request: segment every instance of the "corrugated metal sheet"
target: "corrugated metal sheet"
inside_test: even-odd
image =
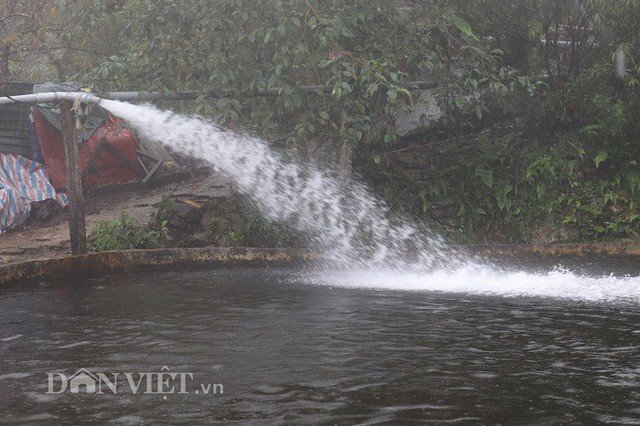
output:
[[[30,104],[14,104],[0,106],[0,153],[11,153],[21,155],[27,157],[31,157],[31,147],[27,132],[28,121],[28,117],[30,110]],[[0,96],[9,96],[33,93],[33,84],[24,82],[11,82],[9,83],[0,83]]]

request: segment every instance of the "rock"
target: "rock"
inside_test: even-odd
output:
[[[185,229],[199,224],[202,217],[202,210],[190,204],[186,204],[178,202],[173,209],[170,219],[168,221],[168,226],[177,229]]]
[[[190,236],[184,243],[184,247],[206,247],[210,245],[209,239],[209,235],[205,232],[199,232]]]
[[[577,237],[578,233],[577,231],[562,225],[555,225],[548,223],[531,229],[529,235],[526,235],[528,241],[533,244],[548,244],[568,242],[573,240]]]
[[[414,103],[409,111],[399,108],[395,117],[398,133],[401,135],[409,134],[413,131],[423,128],[425,124],[423,120],[429,121],[437,119],[443,114],[437,104],[433,94],[433,90],[428,89],[420,91],[420,96]]]

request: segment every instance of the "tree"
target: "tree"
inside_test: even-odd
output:
[[[130,17],[131,23],[122,23],[120,39],[122,49],[95,66],[85,75],[87,80],[99,82],[101,87],[156,90],[188,89],[201,91],[195,110],[208,115],[217,115],[230,126],[239,121],[253,125],[265,136],[284,141],[306,153],[306,142],[312,140],[321,145],[328,143],[348,157],[351,149],[370,144],[391,143],[395,140],[394,111],[413,100],[408,82],[420,74],[428,73],[439,78],[447,88],[440,92],[441,103],[446,110],[462,112],[480,89],[501,78],[496,71],[500,64],[467,23],[450,8],[440,2],[279,0],[171,1],[132,0],[125,4],[123,14]],[[262,89],[278,89],[280,96],[275,99],[257,99],[251,95]],[[331,86],[330,92],[306,93],[302,86]]]
[[[88,64],[93,64],[117,52],[120,28],[125,22],[118,21],[124,4],[124,0],[6,0],[0,4],[0,78],[5,81],[16,80],[29,80],[33,81],[54,80],[63,81],[76,74]]]
[[[36,0],[32,1],[22,0],[6,0],[0,4],[0,77],[4,82],[12,79],[12,68],[20,67],[28,52],[36,45],[43,40],[43,32],[45,28],[43,21],[43,17],[52,10],[53,0]]]
[[[638,39],[636,26],[640,13],[640,3],[632,0],[515,0],[508,2],[456,0],[456,6],[482,34],[492,39],[496,47],[505,52],[505,62],[530,75],[546,76],[553,85],[557,88],[579,75],[582,71],[604,61],[610,61],[611,55],[622,44],[632,57],[636,55],[630,45],[637,45]]]

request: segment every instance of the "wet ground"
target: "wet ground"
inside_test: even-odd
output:
[[[85,199],[86,227],[89,239],[92,231],[100,220],[108,220],[118,217],[121,209],[137,218],[140,224],[146,224],[165,195],[181,198],[204,197],[220,197],[228,195],[228,178],[218,175],[194,177],[185,181],[172,183],[165,186],[150,187],[134,190],[123,190],[105,194],[88,195]],[[3,264],[38,258],[70,255],[69,232],[65,216],[59,216],[45,223],[34,222],[0,235],[0,266]]]

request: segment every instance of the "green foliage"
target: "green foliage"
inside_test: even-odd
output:
[[[171,217],[177,204],[173,197],[169,195],[163,195],[161,202],[158,205],[154,214],[154,218],[157,223],[161,224],[168,221]]]
[[[241,246],[244,240],[244,236],[234,231],[227,231],[223,237],[223,240],[221,245],[225,246],[229,246],[233,247],[237,246]]]
[[[345,145],[387,145],[396,142],[395,113],[401,108],[410,107],[416,94],[407,84],[411,79],[441,79],[444,88],[438,92],[439,102],[454,122],[468,110],[480,115],[485,108],[476,91],[493,86],[495,92],[509,90],[500,71],[499,52],[490,50],[468,22],[451,7],[436,1],[414,2],[409,5],[394,1],[240,0],[213,2],[198,0],[168,1],[130,0],[117,15],[131,19],[132,24],[124,26],[118,44],[122,49],[81,75],[86,79],[112,89],[138,88],[163,91],[189,89],[201,91],[201,95],[193,106],[193,111],[220,117],[225,124],[232,127],[239,122],[268,137],[285,141],[292,146],[304,146],[310,140],[332,144],[336,150]],[[248,96],[264,89],[278,89],[280,97],[267,99]],[[303,86],[330,86],[330,93],[302,91]],[[112,25],[113,21],[93,21],[97,25]]]
[[[116,250],[143,249],[157,248],[166,240],[168,235],[167,222],[163,221],[157,229],[151,229],[138,225],[135,218],[121,210],[118,218],[107,221],[103,220],[99,222],[93,232],[95,239],[90,245],[90,250],[98,252]]]
[[[544,126],[534,132],[532,127],[522,127],[522,123],[503,123],[483,132],[438,140],[425,136],[427,142],[390,155],[380,154],[385,159],[372,173],[385,174],[388,181],[393,181],[397,192],[417,195],[405,200],[415,215],[439,222],[442,227],[467,238],[472,234],[482,241],[497,242],[524,242],[531,238],[532,229],[549,223],[565,228],[573,240],[592,241],[620,238],[637,238],[640,231],[638,218],[640,202],[640,170],[636,159],[640,154],[640,147],[629,135],[639,134],[638,122],[633,119],[640,109],[640,97],[615,95],[615,90],[608,80],[585,84],[582,79],[588,80],[601,72],[591,70],[554,95],[561,99],[581,99],[565,117],[561,132],[550,133]],[[415,171],[408,176],[407,169]]]
[[[205,224],[205,232],[210,236],[215,236],[221,230],[221,226],[222,226],[221,222],[218,218],[214,218],[210,220]]]
[[[358,168],[396,208],[400,206],[452,232],[494,241],[526,241],[531,227],[551,223],[569,228],[576,239],[635,237],[638,231],[640,132],[637,118],[640,114],[638,51],[640,36],[636,28],[640,10],[638,1],[588,0],[584,2],[548,0],[419,2],[361,1],[232,0],[223,2],[130,0],[116,18],[136,20],[121,33],[120,50],[89,70],[88,75],[106,87],[127,89],[133,86],[153,90],[194,89],[202,92],[193,110],[220,117],[232,126],[238,122],[252,126],[263,135],[303,147],[308,140],[333,143],[335,147],[354,145]],[[432,93],[443,117],[408,148],[396,132],[394,118],[399,108],[410,107],[417,94],[406,85],[411,79],[437,79],[439,86]],[[211,224],[211,233],[230,232],[225,243],[247,243],[274,225],[250,217],[245,228],[233,228],[224,223]],[[618,51],[627,53],[623,80],[614,79],[614,63]],[[247,96],[261,90],[279,88],[280,97],[268,100]],[[330,93],[304,93],[301,86],[331,86]]]
[[[125,0],[12,0],[0,2],[0,79],[37,82],[52,81],[66,81],[83,69],[91,66],[116,53],[125,27],[132,24],[130,17],[122,13]]]
[[[212,218],[205,225],[205,232],[221,246],[233,246],[242,245],[254,247],[304,247],[306,239],[304,235],[293,230],[289,223],[268,220],[246,197],[236,196],[233,202],[233,206],[229,206],[228,201],[221,202],[210,211]]]
[[[635,238],[638,232],[640,133],[640,32],[640,3],[636,0],[518,0],[503,2],[488,0],[415,1],[375,0],[224,0],[132,0],[122,1],[82,0],[16,0],[16,12],[3,14],[0,59],[3,75],[9,67],[25,76],[67,77],[72,70],[78,78],[111,90],[198,90],[201,96],[187,110],[220,118],[228,127],[243,125],[265,137],[304,149],[309,140],[320,146],[353,147],[357,168],[395,207],[431,221],[452,233],[497,241],[526,241],[528,228],[549,223],[569,228],[576,239]],[[226,244],[297,245],[301,240],[280,232],[279,225],[267,222],[249,206],[242,212],[235,208],[206,224],[206,231]],[[432,96],[442,113],[437,123],[429,123],[422,140],[416,135],[410,143],[399,135],[395,123],[398,111],[410,108],[418,96]],[[407,85],[412,80],[437,80],[438,88],[423,94]],[[169,218],[173,200],[165,198],[156,212],[157,228]],[[22,61],[34,52],[44,61],[32,71]],[[278,98],[253,97],[261,91],[278,89]],[[620,52],[624,52],[620,79],[613,74]],[[330,91],[308,90],[308,86],[329,87]]]

